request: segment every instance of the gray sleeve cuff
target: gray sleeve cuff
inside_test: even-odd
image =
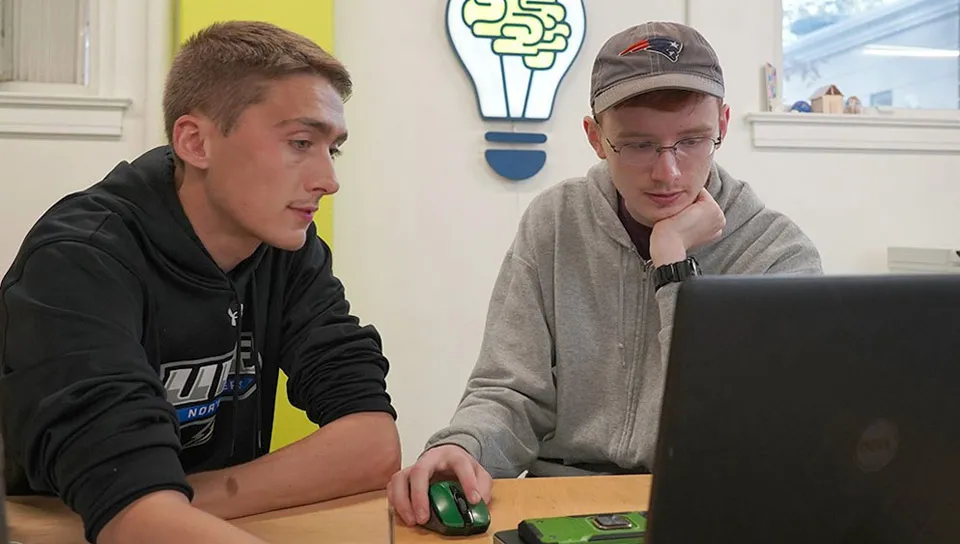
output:
[[[664,286],[656,292],[655,298],[658,304],[660,316],[661,328],[668,327],[672,327],[676,302],[681,283],[671,283]]]
[[[476,461],[482,465],[481,458],[482,449],[479,441],[471,435],[461,433],[445,435],[441,432],[429,440],[421,456],[427,451],[438,446],[451,444],[459,446],[469,453]]]
[[[658,336],[661,346],[661,359],[665,364],[669,359],[669,352],[672,336],[675,309],[677,297],[681,284],[679,283],[672,283],[664,286],[656,292],[655,298],[658,304],[660,317],[660,331]]]

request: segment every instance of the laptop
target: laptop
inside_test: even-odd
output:
[[[723,276],[698,278],[683,284],[678,296],[649,509],[647,544],[727,542],[746,543],[960,543],[960,276],[882,276],[850,277]]]

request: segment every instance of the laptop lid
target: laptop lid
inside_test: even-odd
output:
[[[678,297],[651,495],[648,542],[655,544],[707,542],[768,543],[925,543],[960,542],[960,275],[956,276],[788,277],[703,277],[685,283]]]

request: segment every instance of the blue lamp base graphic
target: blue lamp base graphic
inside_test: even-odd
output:
[[[508,148],[506,149],[488,149],[485,153],[486,162],[498,175],[513,181],[518,181],[531,178],[542,169],[546,161],[546,154],[543,150],[516,148]],[[547,141],[546,134],[533,133],[501,132],[490,131],[485,134],[485,139],[490,142],[517,144],[541,144]]]

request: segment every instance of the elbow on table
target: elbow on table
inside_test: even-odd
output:
[[[394,425],[392,432],[385,433],[381,442],[382,446],[377,454],[370,472],[370,476],[374,481],[370,482],[378,489],[385,489],[393,475],[401,469],[402,456],[399,435]]]
[[[338,456],[349,469],[339,471],[339,478],[344,479],[344,492],[354,493],[385,489],[392,476],[400,469],[401,459],[401,448],[398,429],[394,420],[390,414],[375,412],[362,412],[349,415],[330,425],[329,430],[321,429],[322,440],[346,445]]]

